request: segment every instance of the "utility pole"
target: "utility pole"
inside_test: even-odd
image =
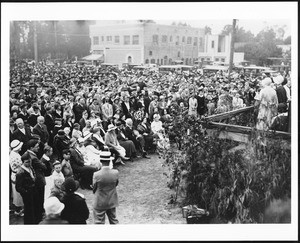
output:
[[[36,25],[36,21],[34,21],[34,57],[35,63],[37,66],[38,62],[38,55],[37,40]]]
[[[55,21],[53,21],[54,27],[54,31],[55,43],[54,54],[54,58],[56,58],[57,43],[57,22]]]
[[[236,23],[236,19],[233,19],[232,31],[231,38],[230,54],[229,69],[229,76],[232,71],[233,64],[234,48],[235,31]]]

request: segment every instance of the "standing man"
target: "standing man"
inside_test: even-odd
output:
[[[42,143],[47,144],[48,144],[49,140],[49,134],[47,128],[48,127],[44,124],[45,118],[43,116],[39,116],[37,119],[37,123],[34,127],[32,133],[35,134],[39,135]]]
[[[93,178],[93,193],[95,194],[94,199],[93,207],[94,219],[94,224],[105,224],[105,214],[107,214],[110,224],[118,224],[119,222],[116,217],[116,208],[119,204],[118,201],[118,197],[116,188],[118,184],[119,174],[118,170],[113,169],[109,166],[111,158],[111,155],[110,151],[100,151],[100,161],[102,164],[102,168],[98,171],[94,173]]]

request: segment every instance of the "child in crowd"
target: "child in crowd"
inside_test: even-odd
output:
[[[62,201],[63,197],[65,196],[65,192],[63,191],[61,187],[64,181],[64,179],[62,177],[58,176],[54,176],[53,179],[53,187],[51,189],[50,195],[49,197],[55,196],[56,197],[60,200],[58,201]]]
[[[63,159],[61,164],[62,168],[62,170],[61,170],[65,178],[74,177],[73,171],[70,163],[70,156],[71,154],[69,149],[65,149],[64,151],[63,149]]]

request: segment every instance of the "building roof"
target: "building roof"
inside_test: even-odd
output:
[[[104,57],[103,54],[93,54],[86,56],[81,59],[86,60],[90,60],[94,61],[99,60],[103,60]]]

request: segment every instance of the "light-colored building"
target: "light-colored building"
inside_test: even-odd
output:
[[[110,63],[117,64],[121,67],[123,63],[135,64],[142,65],[140,64],[154,63],[160,65],[172,64],[175,60],[182,60],[184,64],[191,65],[197,60],[199,51],[204,49],[204,29],[194,28],[186,26],[168,25],[161,25],[154,23],[147,23],[135,21],[130,23],[126,22],[111,23],[104,25],[90,25],[91,52],[96,55],[103,55],[105,63]]]
[[[205,61],[222,62],[229,65],[230,57],[231,39],[231,35],[214,35],[206,34],[205,37],[204,49],[199,51],[199,61]],[[240,52],[234,52],[233,61],[236,64],[241,62],[244,61],[244,53]]]

